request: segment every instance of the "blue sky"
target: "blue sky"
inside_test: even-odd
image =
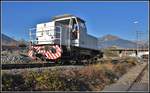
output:
[[[73,14],[80,17],[86,21],[86,25],[88,30],[88,33],[94,36],[99,37],[109,34],[115,35],[125,39],[131,40],[135,40],[136,36],[135,35],[135,29],[137,29],[141,31],[146,32],[148,31],[148,6],[147,2],[3,2],[2,5],[2,33],[3,33],[9,36],[14,37],[17,39],[21,39],[22,38],[26,40],[30,39],[29,38],[28,33],[28,29],[32,27],[35,27],[37,23],[47,22],[50,21],[51,17],[57,15],[69,13],[69,14]],[[133,21],[139,21],[139,23],[134,25]]]

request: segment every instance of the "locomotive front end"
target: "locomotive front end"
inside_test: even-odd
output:
[[[30,29],[30,48],[28,53],[29,57],[33,58],[31,59],[35,59],[39,58],[43,60],[47,60],[47,59],[51,60],[55,60],[60,58],[61,56],[62,51],[61,46],[61,27],[59,26],[55,26],[54,22],[47,22],[49,23],[45,23],[37,24],[36,28],[34,28]]]

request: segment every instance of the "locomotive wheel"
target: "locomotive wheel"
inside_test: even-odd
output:
[[[41,54],[37,54],[36,56],[37,60],[44,62],[46,62],[46,58]]]
[[[72,65],[74,65],[78,62],[75,60],[70,60],[70,62],[68,62]]]
[[[57,59],[57,64],[59,65],[63,65],[64,63],[64,61],[59,59],[58,61]]]
[[[88,60],[88,64],[93,64],[94,62],[90,60]]]
[[[63,65],[65,63],[62,61],[58,61],[57,64],[59,65]]]
[[[87,60],[82,60],[83,65],[88,65],[89,63],[89,61]]]
[[[42,56],[40,59],[42,60],[40,61],[46,62],[46,58]]]

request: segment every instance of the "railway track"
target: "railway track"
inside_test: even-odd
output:
[[[35,68],[31,68],[27,69],[29,68],[26,68],[22,69],[24,68],[16,69],[8,69],[2,70],[2,73],[12,74],[16,75],[14,74],[22,74],[22,72],[27,72],[25,71],[29,72],[27,71],[41,72],[45,70],[57,70],[55,69],[63,70],[68,69],[66,70],[80,69],[81,69],[85,66],[79,65],[65,65],[63,66],[55,66],[47,67],[43,67],[37,68],[39,67]]]
[[[21,69],[26,68],[30,68],[43,67],[47,67],[54,66],[54,63],[53,65],[49,63],[31,63],[29,64],[2,64],[2,70],[11,69],[19,69],[23,68]]]
[[[72,64],[60,64],[54,63],[50,63],[44,62],[46,63],[35,63],[21,64],[2,64],[1,66],[2,70],[16,69],[20,69],[31,68],[38,68],[47,67],[60,66],[68,66]],[[74,64],[74,66],[83,66],[83,64]]]

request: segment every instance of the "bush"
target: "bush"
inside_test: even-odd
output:
[[[113,70],[118,77],[120,77],[127,72],[128,67],[129,67],[127,63],[120,63],[116,64],[113,68]]]
[[[21,48],[26,48],[27,47],[26,42],[24,39],[22,39],[17,42],[19,42],[18,46]]]
[[[133,57],[127,57],[123,60],[126,62],[130,65],[133,66],[137,64],[138,62],[137,58]]]
[[[64,89],[64,90],[69,91],[77,91],[84,90],[85,89],[85,85],[82,80],[84,78],[80,78],[80,76],[78,72],[78,70],[74,70],[72,69],[70,70],[65,70],[61,73],[60,74],[61,80],[63,80],[65,84]]]
[[[63,90],[64,86],[63,81],[59,78],[58,73],[59,72],[54,70],[52,71],[46,70],[42,72],[31,72],[27,73],[24,77],[25,81],[25,84],[28,86],[29,90],[43,91],[47,90],[45,91],[54,91]]]
[[[84,81],[86,81],[86,85],[88,86],[89,90],[95,90],[93,91],[100,90],[103,88],[104,88],[105,85],[109,83],[109,81],[107,77],[105,75],[104,69],[106,69],[105,66],[95,65],[91,66],[89,66],[84,68],[79,71],[80,77],[78,78],[84,78]]]
[[[26,88],[24,84],[24,80],[22,76],[18,74],[17,75],[9,74],[4,74],[6,73],[2,74],[2,90],[5,91],[14,91],[25,90]]]
[[[12,90],[12,84],[13,78],[12,80],[12,75],[4,74],[2,74],[2,90],[4,91],[8,90],[6,91]]]
[[[115,81],[116,79],[117,81],[118,77],[114,71],[107,69],[106,68],[105,73],[106,77],[109,79],[109,83],[108,84],[116,82]]]
[[[105,49],[104,48],[103,52],[106,57],[119,57],[119,55],[117,51],[112,51],[109,49],[118,49],[115,47],[110,47]]]

